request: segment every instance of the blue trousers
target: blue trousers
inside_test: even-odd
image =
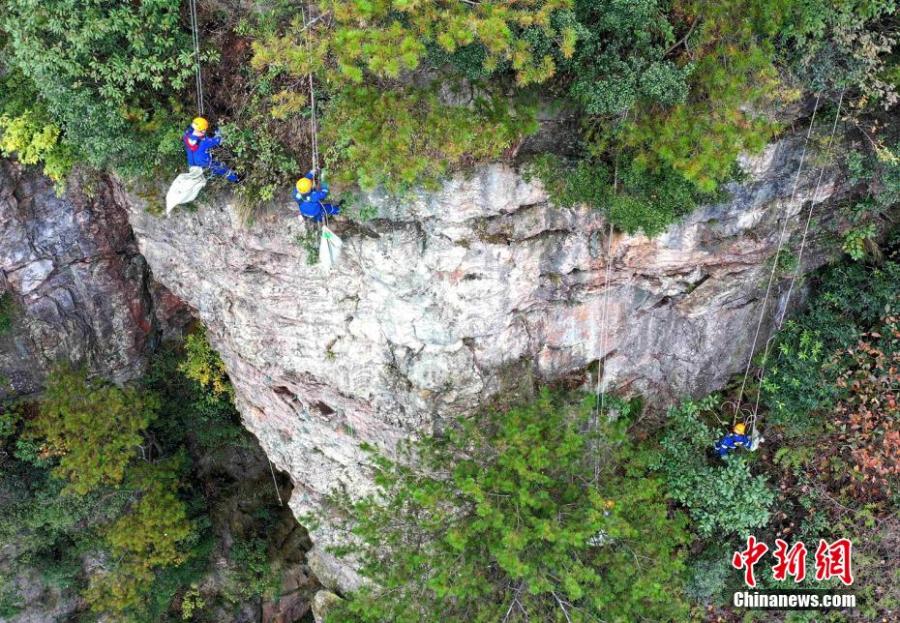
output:
[[[225,177],[228,181],[235,183],[239,181],[238,175],[224,164],[214,160],[211,160],[207,168],[213,175]]]

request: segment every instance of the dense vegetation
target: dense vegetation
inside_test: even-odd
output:
[[[272,0],[248,7],[239,2],[199,3],[207,103],[227,138],[223,157],[246,176],[239,190],[250,205],[287,194],[291,181],[310,166],[308,74],[313,75],[319,105],[322,154],[333,181],[400,192],[419,184],[434,184],[453,170],[479,161],[511,157],[537,128],[538,109],[554,110],[577,127],[574,151],[545,156],[534,170],[569,201],[585,201],[605,210],[622,229],[656,232],[706,198],[733,174],[737,154],[758,149],[780,128],[771,113],[775,106],[814,91],[831,100],[845,92],[849,119],[862,128],[865,114],[895,104],[899,72],[894,51],[898,22],[894,0],[821,0],[546,0],[463,2],[455,0],[313,2],[305,9],[292,2]],[[129,176],[154,176],[162,164],[169,175],[181,149],[177,136],[194,112],[190,87],[192,63],[186,12],[176,0],[157,0],[126,4],[97,0],[9,0],[0,24],[4,68],[0,90],[0,149],[30,163],[42,161],[49,175],[61,180],[76,161],[114,169]],[[874,149],[882,144],[877,126],[864,124]]]
[[[660,479],[649,473],[647,451],[639,451],[627,436],[628,419],[624,414],[615,422],[603,418],[600,428],[587,435],[593,400],[570,406],[545,391],[533,403],[471,419],[418,447],[419,467],[415,470],[381,459],[376,476],[378,494],[353,504],[351,517],[359,519],[353,530],[365,545],[365,570],[379,588],[363,591],[330,616],[329,621],[415,622],[426,621],[588,621],[600,619],[625,620],[671,620],[685,617],[684,603],[666,593],[682,570],[686,519],[679,513],[669,514]]]
[[[744,576],[730,567],[731,553],[742,548],[749,533],[763,542],[853,538],[859,610],[827,613],[826,620],[873,620],[895,608],[899,594],[888,569],[896,560],[898,477],[900,365],[900,239],[892,239],[882,263],[847,263],[829,268],[816,278],[814,303],[778,334],[763,382],[750,387],[749,405],[761,391],[760,423],[766,439],[760,451],[713,458],[712,443],[727,430],[733,414],[730,394],[685,402],[670,410],[663,424],[632,419],[638,404],[613,400],[609,412],[595,418],[593,397],[578,402],[568,393],[543,391],[532,403],[487,411],[420,442],[397,463],[376,454],[376,493],[359,501],[336,498],[357,543],[337,552],[362,558],[364,572],[375,584],[352,595],[331,611],[327,621],[550,621],[717,620]],[[778,585],[764,567],[757,574],[765,588]],[[414,469],[404,460],[416,455]],[[805,586],[819,586],[808,575]]]
[[[281,581],[268,550],[267,534],[286,514],[279,508],[267,468],[262,471],[262,482],[236,482],[226,474],[228,461],[238,459],[243,471],[257,447],[238,422],[228,394],[229,382],[221,373],[208,374],[221,366],[200,334],[191,337],[192,346],[183,353],[171,348],[158,354],[148,375],[135,385],[121,388],[64,366],[52,375],[40,400],[1,405],[0,416],[0,548],[8,547],[13,558],[0,560],[0,617],[13,614],[23,605],[18,582],[37,571],[40,584],[68,593],[81,593],[94,620],[102,613],[117,621],[154,622],[172,620],[217,621],[230,610],[261,597],[275,597]],[[227,562],[222,582],[197,588],[219,558]],[[239,496],[242,512],[226,511],[234,496]]]
[[[637,416],[641,405],[618,402],[604,414],[572,392],[544,390],[528,404],[503,404],[441,430],[392,461],[374,453],[377,491],[362,500],[335,499],[357,541],[339,553],[356,555],[373,584],[345,598],[329,615],[329,622],[679,620],[724,617],[727,591],[741,585],[729,557],[751,530],[760,540],[854,537],[861,606],[856,618],[886,617],[900,597],[890,572],[900,534],[897,521],[900,256],[896,239],[879,249],[876,233],[900,198],[900,146],[885,112],[898,102],[897,3],[891,0],[359,0],[312,2],[199,2],[207,104],[226,141],[219,155],[245,177],[238,191],[250,206],[287,194],[297,176],[310,167],[310,75],[315,83],[323,160],[339,190],[381,188],[397,194],[435,185],[455,171],[489,160],[514,161],[545,184],[558,208],[587,204],[603,210],[620,229],[655,234],[702,202],[720,199],[740,153],[755,152],[785,128],[776,113],[816,93],[825,109],[841,100],[844,121],[865,145],[842,160],[851,181],[868,190],[838,215],[847,227],[837,243],[852,260],[815,277],[810,310],[787,322],[774,342],[763,379],[751,383],[746,399],[760,402],[766,442],[759,452],[715,459],[709,448],[732,420],[732,392],[680,404],[662,422]],[[266,533],[279,518],[267,485],[240,489],[203,467],[215,457],[252,444],[237,422],[224,366],[202,335],[192,335],[181,348],[161,352],[144,380],[121,387],[70,368],[59,367],[38,399],[0,406],[0,615],[13,614],[22,600],[15,579],[36,569],[43,583],[81,595],[91,616],[120,621],[217,620],[246,601],[276,595],[280,585]],[[176,0],[6,0],[0,21],[0,153],[43,168],[62,188],[75,164],[114,171],[131,181],[170,176],[182,160],[180,135],[192,115],[192,49],[186,9]],[[572,142],[551,153],[530,153],[528,141],[548,112],[563,120]],[[229,495],[251,497],[255,512],[230,523]],[[0,297],[0,336],[17,320],[9,296]],[[217,587],[201,586],[217,556],[228,561]]]

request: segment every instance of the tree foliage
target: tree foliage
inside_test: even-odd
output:
[[[190,549],[190,540],[196,540],[195,525],[187,518],[187,507],[177,494],[179,474],[177,459],[151,465],[140,465],[132,472],[130,485],[135,497],[127,512],[119,517],[104,530],[104,538],[109,549],[110,567],[92,577],[84,598],[95,612],[115,613],[127,620],[140,611],[148,599],[158,569],[183,564]]]
[[[729,176],[738,153],[758,151],[772,135],[774,124],[763,115],[763,110],[775,95],[778,87],[773,38],[781,22],[772,12],[777,10],[777,4],[761,0],[727,0],[723,2],[700,0],[685,0],[676,4],[694,29],[688,40],[690,48],[684,55],[694,65],[689,82],[689,94],[684,102],[667,108],[649,107],[634,110],[617,139],[625,149],[632,151],[638,163],[655,171],[666,165],[677,171],[703,191],[711,191]]]
[[[496,157],[520,136],[533,128],[533,110],[525,106],[513,110],[499,97],[476,97],[468,107],[443,105],[434,89],[409,89],[403,92],[385,91],[369,87],[349,87],[332,100],[322,133],[323,139],[329,146],[328,160],[340,180],[357,182],[365,189],[380,185],[394,191],[406,190],[418,182],[432,183],[447,172],[452,166]]]
[[[285,515],[269,511],[276,504],[271,489],[233,482],[217,470],[231,459],[243,467],[265,460],[240,424],[228,387],[189,378],[179,369],[185,361],[201,359],[207,364],[219,361],[200,333],[190,355],[169,345],[152,359],[148,373],[130,388],[118,388],[64,368],[51,373],[45,402],[0,402],[0,544],[6,555],[0,573],[0,612],[11,613],[23,599],[11,577],[38,572],[44,584],[57,586],[67,598],[77,595],[91,611],[80,616],[127,622],[152,623],[186,620],[185,611],[197,622],[220,621],[223,607],[231,611],[263,596],[273,597],[281,585],[281,567],[272,563],[270,533],[277,533],[278,545],[296,556],[296,542],[286,547],[283,532],[272,529]],[[81,444],[95,444],[101,469],[82,460],[88,471],[100,470],[104,477],[95,483],[60,468],[64,455],[54,451],[39,431],[56,425],[41,409],[48,405],[65,416],[65,444],[72,454],[88,454]],[[138,454],[130,443],[111,443],[96,433],[100,422],[117,432],[121,418],[107,415],[120,413],[124,395],[133,409],[159,404],[156,414],[136,435],[145,451]],[[214,570],[225,577],[219,586],[199,582]],[[227,377],[216,377],[220,384],[228,385]],[[260,473],[268,485],[269,471]],[[198,582],[203,594],[196,596]],[[89,411],[94,418],[80,417]]]
[[[225,366],[218,353],[212,348],[207,339],[204,328],[200,328],[187,336],[184,343],[185,353],[184,359],[178,366],[180,372],[184,374],[187,378],[197,383],[202,387],[211,391],[213,396],[233,398],[234,390],[228,378]]]
[[[37,95],[37,106],[46,108],[47,116],[36,121],[44,126],[61,128],[66,139],[91,165],[113,167],[129,171],[147,171],[161,158],[179,152],[178,136],[180,127],[172,124],[173,95],[183,89],[192,67],[190,41],[179,25],[179,2],[172,0],[147,0],[137,3],[122,3],[105,0],[10,0],[5,3],[0,28],[7,36],[4,64],[28,79]]]
[[[782,34],[789,44],[785,48],[793,70],[813,89],[820,92],[847,90],[852,108],[859,110],[872,106],[889,109],[898,102],[898,67],[895,50],[900,32],[897,3],[893,0],[843,0],[839,2],[824,0],[806,0],[790,3],[791,15]]]
[[[844,264],[827,269],[817,281],[816,303],[804,313],[787,322],[773,344],[767,373],[761,385],[764,400],[769,410],[768,421],[786,427],[789,432],[800,433],[815,425],[818,412],[830,412],[839,401],[847,398],[847,386],[838,383],[838,378],[849,365],[848,350],[853,348],[865,333],[878,324],[883,315],[890,312],[896,304],[900,279],[900,264],[892,255],[880,266],[868,266],[860,264]]]
[[[132,388],[121,388],[96,380],[89,379],[83,370],[62,369],[51,376],[40,403],[38,414],[28,423],[30,434],[42,440],[44,453],[59,459],[54,471],[58,476],[69,481],[71,490],[78,494],[85,494],[102,485],[117,485],[122,481],[127,466],[134,456],[143,439],[142,433],[156,415],[158,404],[153,396],[143,394]]]
[[[28,165],[42,163],[45,174],[60,185],[74,165],[77,155],[71,145],[64,140],[61,129],[53,120],[45,105],[37,99],[37,94],[31,82],[17,70],[0,77],[0,154],[7,157],[14,156],[21,162]]]
[[[668,494],[687,508],[693,521],[692,527],[703,537],[718,535],[743,535],[768,523],[775,496],[763,476],[751,474],[748,456],[744,453],[731,453],[723,461],[711,459],[714,442],[726,431],[715,431],[700,419],[701,405],[691,402],[686,402],[668,412],[666,428],[661,440],[663,452],[656,458],[655,467],[664,475]]]
[[[458,621],[539,620],[547,621],[630,620],[642,616],[660,620],[677,617],[682,605],[678,599],[677,580],[681,567],[680,547],[685,541],[683,517],[669,518],[659,479],[648,476],[645,457],[635,450],[625,434],[626,421],[604,423],[597,449],[583,432],[592,410],[588,401],[578,407],[568,406],[545,391],[534,403],[468,420],[415,448],[419,467],[409,468],[378,456],[376,476],[377,494],[352,505],[353,531],[361,541],[365,573],[378,587],[365,589],[329,616],[329,621]],[[640,569],[632,564],[634,555],[643,560]]]

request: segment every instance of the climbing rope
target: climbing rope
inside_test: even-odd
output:
[[[802,270],[802,262],[811,223],[825,171],[825,167],[821,167],[814,190],[811,197],[798,252],[797,264],[789,280],[789,285],[785,300],[776,321],[775,331],[765,343],[758,379],[764,379],[766,372],[767,362],[772,342],[783,325],[795,284]],[[756,331],[750,356],[741,387],[741,391],[735,404],[735,418],[739,410],[752,361],[755,345],[758,338],[768,299],[777,268],[784,235],[789,219],[785,219],[779,244],[774,260]],[[745,421],[751,437],[755,434],[762,391],[757,391],[752,411]],[[807,134],[800,165],[791,198],[793,202],[799,183],[800,173],[807,148],[820,98],[817,95],[816,104]],[[845,91],[841,91],[839,100],[829,137],[825,149],[830,152],[836,134],[836,130],[840,117]]]
[[[274,486],[278,500],[280,506],[284,507],[284,504],[277,481],[273,466],[273,464],[266,453],[266,456]]]
[[[756,347],[773,285],[785,239],[789,219],[785,218],[780,234],[772,267],[765,292],[754,336],[751,345],[751,350],[744,373],[738,396],[735,402],[735,409],[732,419],[732,425],[735,424],[743,398],[749,376]],[[794,201],[798,189],[810,139],[821,96],[817,95],[812,115],[801,155],[795,180],[790,198],[790,204]]]
[[[318,173],[319,161],[318,138],[318,129],[316,103],[313,73],[311,64],[312,56],[311,42],[309,33],[311,26],[320,18],[312,19],[312,14],[309,5],[303,12],[305,43],[310,64],[310,70],[308,74],[308,81],[310,97],[310,125],[312,170]],[[309,15],[311,21],[307,22],[307,14]]]
[[[612,221],[610,221],[607,240],[606,259],[604,286],[605,287],[603,309],[601,316],[601,358],[606,355],[608,344],[608,332],[610,289],[609,284],[611,276],[611,266],[612,262],[611,251],[614,228]],[[600,414],[603,412],[605,404],[605,392],[601,391],[602,369],[602,359],[598,358],[597,385],[597,402]]]
[[[784,321],[796,279],[800,276],[801,267],[811,221],[816,204],[816,200],[824,177],[825,168],[821,167],[820,172],[811,201],[801,240],[795,272],[790,281],[790,285],[786,296],[786,300],[776,327],[780,329]],[[840,117],[845,91],[841,91],[829,139],[826,145],[826,151],[830,151],[836,134],[836,128]]]
[[[607,240],[605,273],[604,282],[605,291],[601,318],[600,353],[597,362],[596,395],[593,426],[594,432],[598,437],[595,441],[594,453],[594,472],[595,480],[599,478],[600,465],[599,442],[599,419],[604,412],[605,404],[605,394],[602,390],[603,366],[603,358],[606,353],[608,345],[609,293],[609,286],[612,260],[611,255],[612,240],[615,228],[610,220]]]
[[[771,345],[778,331],[782,328],[796,281],[800,276],[802,268],[802,262],[808,236],[809,229],[822,182],[824,178],[825,167],[822,166],[811,198],[798,253],[797,263],[790,279],[790,284],[780,313],[776,322],[775,331],[766,342],[763,354],[759,378],[763,379],[766,373],[767,361]],[[830,152],[836,134],[836,130],[840,116],[845,92],[841,91],[833,123],[828,140],[825,147],[825,152]],[[761,392],[757,391],[753,411],[748,423],[748,429],[754,430],[758,414],[761,396]]]
[[[197,110],[200,116],[205,116],[205,111],[201,67],[200,47],[196,0],[189,0],[190,17],[194,50],[196,93]]]

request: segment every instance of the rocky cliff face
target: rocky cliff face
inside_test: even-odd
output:
[[[389,448],[401,437],[427,432],[447,419],[471,411],[496,394],[512,391],[533,380],[588,382],[599,361],[604,387],[649,395],[658,404],[715,390],[745,365],[782,224],[796,235],[820,170],[808,171],[792,193],[803,140],[791,135],[743,163],[748,182],[730,187],[733,196],[722,204],[706,206],[655,239],[616,233],[610,241],[602,215],[587,208],[557,209],[538,182],[527,182],[509,167],[494,165],[449,182],[443,190],[397,203],[381,196],[370,198],[379,215],[364,226],[343,224],[344,256],[340,267],[327,274],[306,262],[306,251],[295,241],[305,228],[288,205],[258,217],[251,226],[242,227],[229,204],[204,205],[196,212],[181,210],[168,219],[149,214],[143,201],[121,192],[116,201],[127,206],[139,245],[157,278],[198,311],[234,382],[245,425],[257,435],[273,462],[291,475],[296,487],[290,503],[296,514],[320,513],[324,494],[340,485],[355,493],[367,488],[366,461],[358,446],[364,441]],[[817,198],[820,214],[827,215],[844,188],[836,168],[827,167]],[[805,255],[804,271],[821,263],[828,253],[823,234]],[[773,312],[783,305],[784,282],[780,282],[764,318],[762,340],[771,332]],[[320,543],[330,540],[326,521],[314,537]]]
[[[31,393],[37,389],[51,366],[59,360],[80,362],[109,378],[123,380],[135,377],[141,370],[146,350],[169,320],[183,313],[184,305],[165,290],[152,283],[147,264],[138,251],[125,211],[112,199],[109,179],[76,176],[70,184],[71,191],[58,198],[50,181],[35,171],[0,159],[0,288],[13,324],[0,335],[0,395]]]

